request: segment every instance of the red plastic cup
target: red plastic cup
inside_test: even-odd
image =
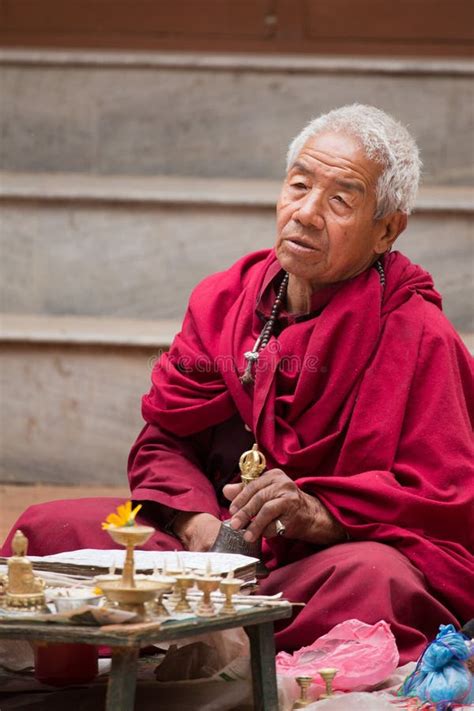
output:
[[[70,643],[63,644],[34,642],[35,668],[35,678],[45,684],[56,686],[63,686],[88,683],[96,677],[98,672],[98,648],[94,645]]]

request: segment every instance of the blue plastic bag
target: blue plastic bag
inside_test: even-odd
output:
[[[474,702],[474,694],[472,674],[464,663],[473,653],[465,637],[460,633],[456,631],[453,625],[441,625],[435,640],[429,644],[418,662],[416,669],[405,681],[399,693],[404,696],[414,697],[435,703],[440,710],[452,702],[468,704]]]

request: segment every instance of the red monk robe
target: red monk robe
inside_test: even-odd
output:
[[[153,371],[153,387],[143,401],[143,414],[147,424],[130,453],[129,470],[133,500],[145,503],[142,521],[163,524],[161,504],[180,511],[201,511],[228,518],[227,507],[221,493],[223,484],[236,478],[238,455],[254,441],[243,425],[249,426],[267,458],[268,468],[281,467],[303,490],[317,496],[347,532],[350,541],[323,549],[296,540],[270,539],[263,545],[271,575],[261,584],[265,594],[282,590],[289,599],[308,602],[305,608],[275,635],[278,649],[292,650],[309,643],[339,622],[352,616],[371,623],[383,618],[391,624],[399,646],[402,663],[416,658],[440,623],[463,621],[474,615],[472,422],[472,377],[470,356],[443,314],[430,276],[399,253],[384,256],[386,286],[382,289],[377,271],[373,267],[352,279],[313,295],[314,314],[300,319],[281,313],[279,333],[261,353],[254,387],[243,387],[239,378],[245,366],[243,354],[253,346],[282,275],[273,252],[264,251],[243,258],[227,272],[208,277],[194,290],[181,332]],[[32,506],[15,525],[29,537],[31,554],[43,554],[83,547],[110,548],[110,539],[97,525],[118,502],[109,498]],[[157,549],[180,549],[177,538],[160,530],[146,547]],[[1,552],[9,554],[11,533]]]

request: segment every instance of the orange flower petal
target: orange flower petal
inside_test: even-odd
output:
[[[131,520],[135,520],[135,518],[138,513],[142,507],[142,504],[139,504],[132,510],[130,514],[130,518]]]
[[[124,524],[127,520],[128,518],[128,512],[126,506],[127,505],[119,505],[117,508],[117,513],[120,518]]]
[[[119,527],[123,525],[123,519],[116,514],[114,513],[108,515],[106,519],[107,523],[111,524],[111,525]]]
[[[123,504],[117,507],[117,513],[112,513],[107,516],[106,521],[102,525],[103,530],[107,530],[110,526],[117,527],[130,525],[134,525],[134,521],[135,517],[142,506],[141,504],[137,505],[132,512],[132,504],[130,499]]]

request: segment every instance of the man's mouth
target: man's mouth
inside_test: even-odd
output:
[[[284,239],[287,246],[291,251],[302,253],[307,252],[312,252],[317,251],[317,248],[315,247],[303,238],[294,237]]]

